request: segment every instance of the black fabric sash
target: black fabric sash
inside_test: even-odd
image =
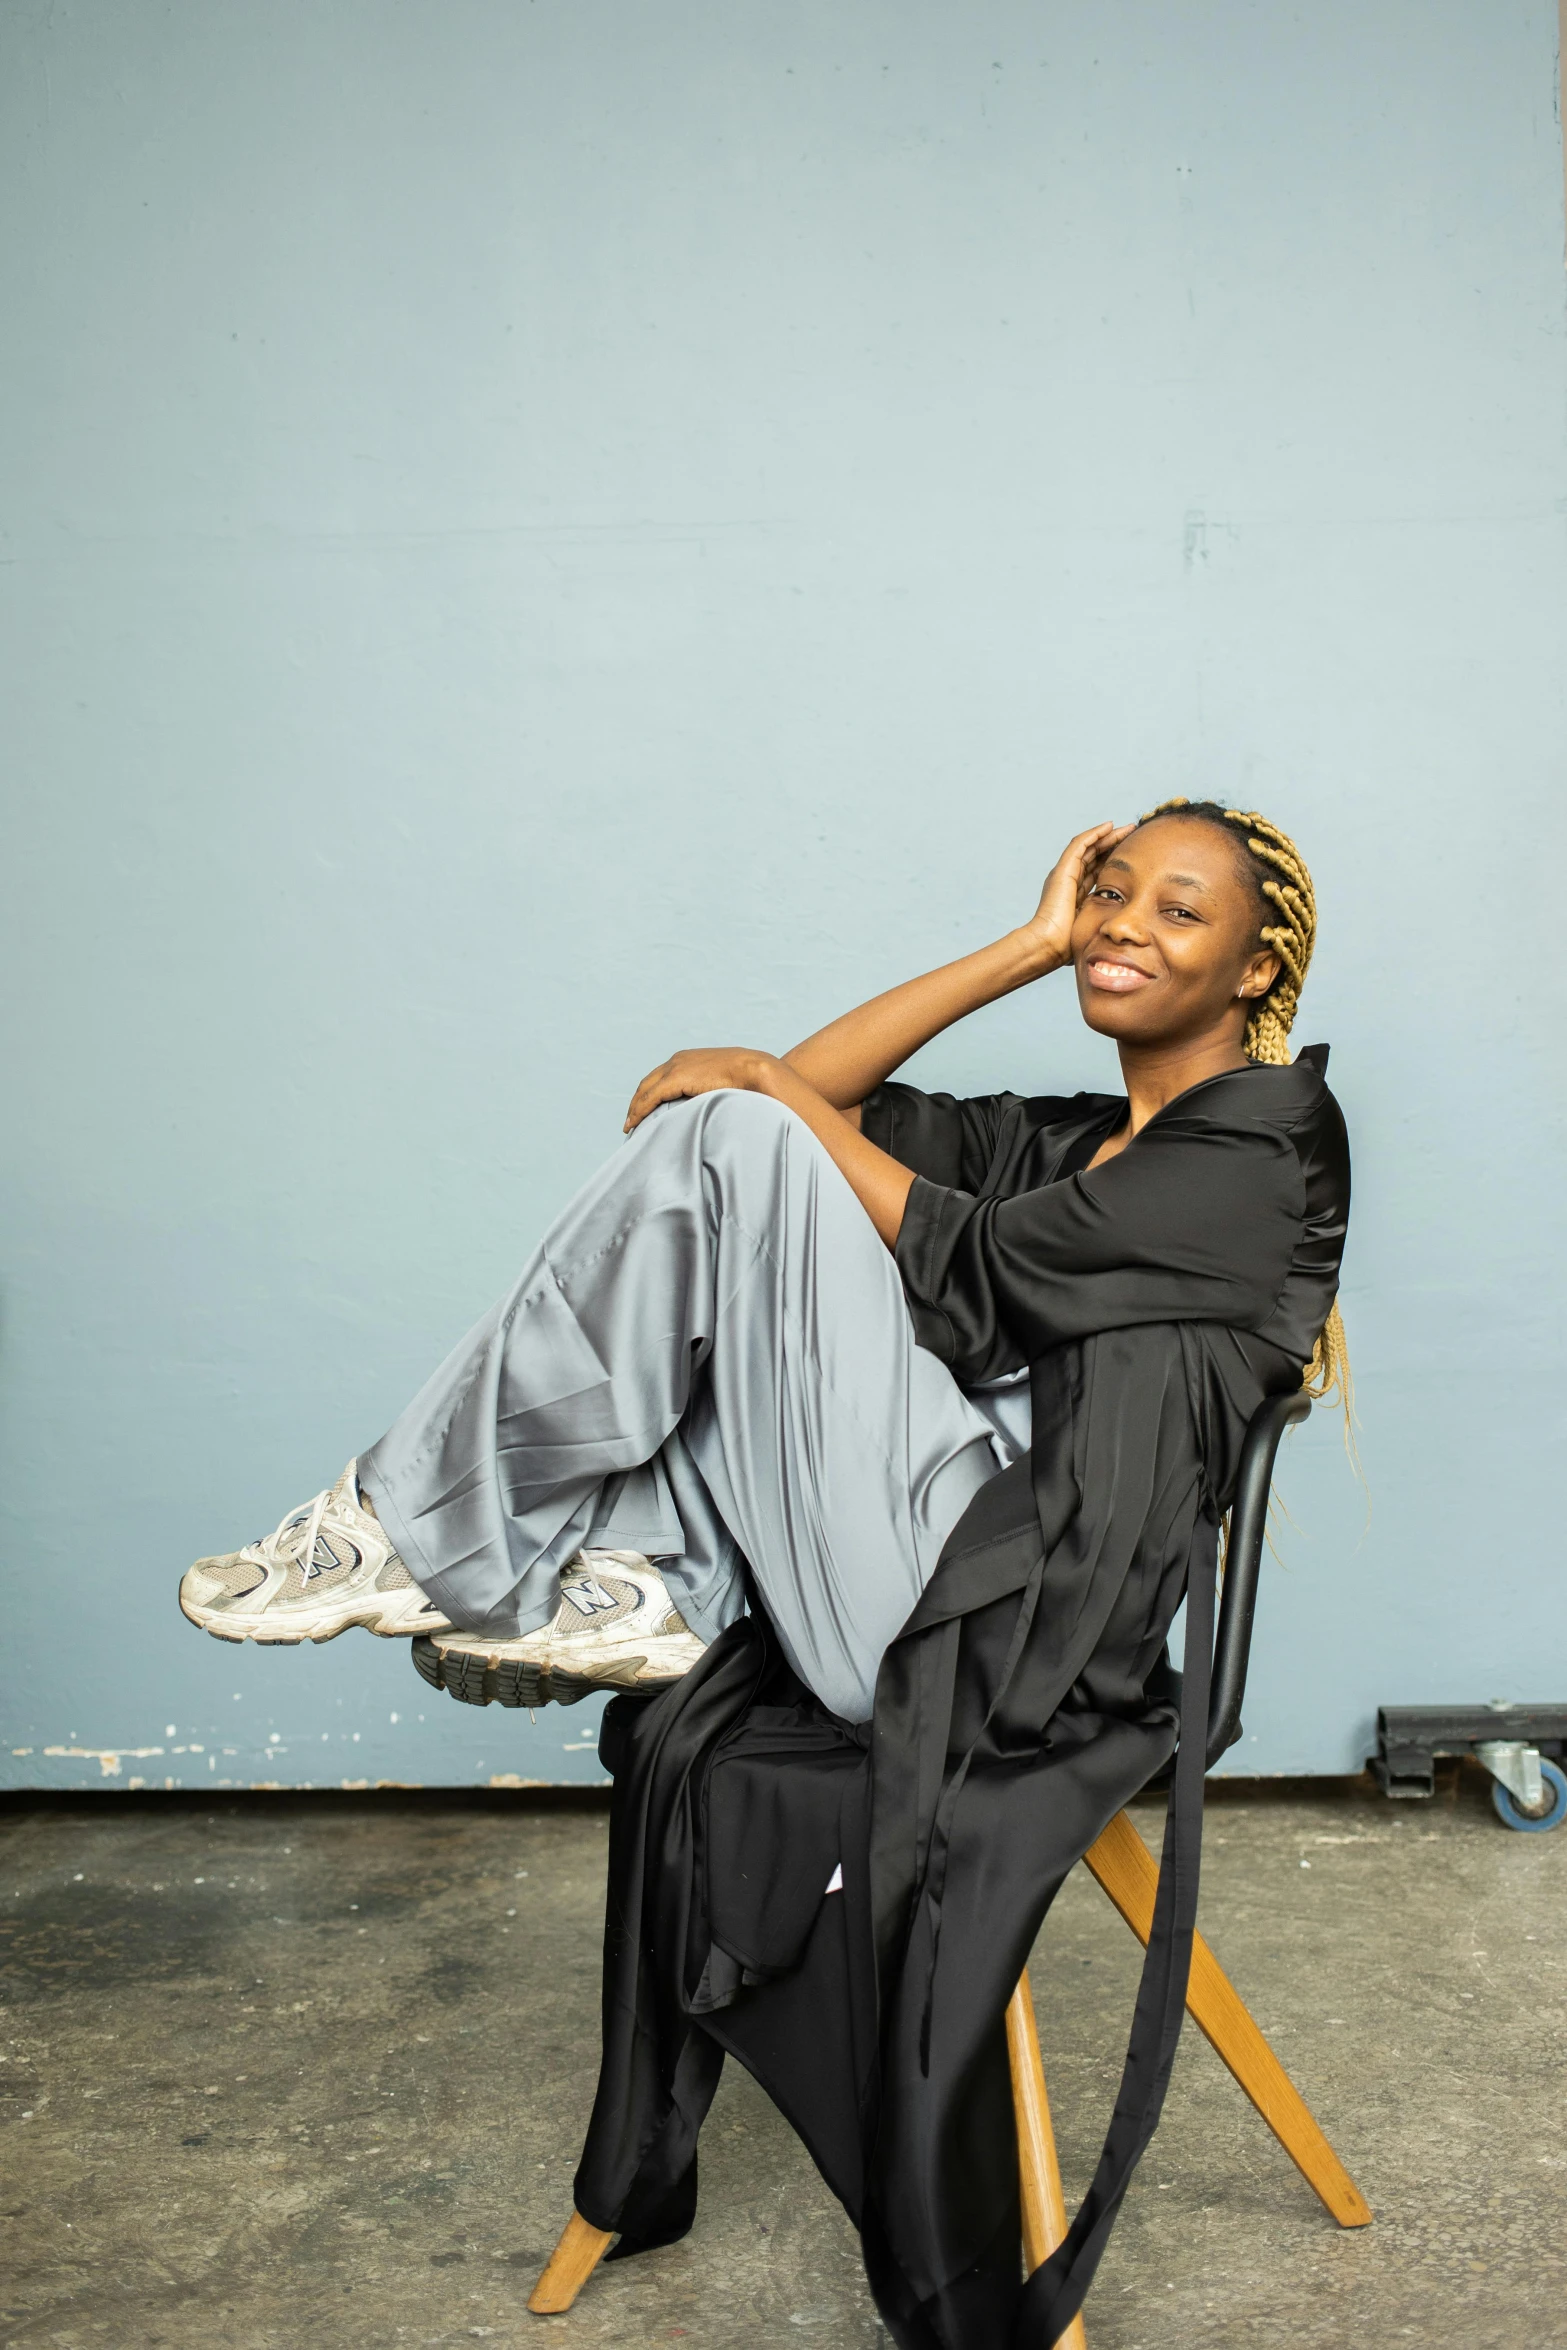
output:
[[[1027,2281],[1018,2304],[1009,2350],[1050,2350],[1081,2308],[1140,2157],[1154,2134],[1161,2112],[1183,2023],[1197,1908],[1214,1622],[1215,1574],[1211,1557],[1195,1555],[1188,1585],[1179,1742],[1168,1804],[1154,1913],[1118,2096],[1095,2176],[1061,2246]]]

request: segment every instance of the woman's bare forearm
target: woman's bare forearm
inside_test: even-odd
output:
[[[783,1059],[822,1097],[841,1111],[849,1111],[925,1043],[963,1017],[1069,962],[1073,922],[1106,854],[1133,828],[1106,820],[1073,837],[1047,876],[1037,909],[1029,921],[992,944],[874,998],[797,1044]]]
[[[1063,958],[1052,943],[1040,940],[1030,924],[952,963],[901,984],[849,1012],[793,1047],[783,1058],[821,1097],[847,1112],[934,1036],[978,1009],[1058,968]]]
[[[1034,918],[995,943],[879,996],[806,1039],[781,1059],[745,1046],[680,1050],[645,1076],[632,1096],[624,1124],[629,1134],[663,1104],[720,1090],[756,1090],[783,1102],[809,1126],[844,1174],[888,1248],[895,1245],[915,1176],[861,1133],[860,1105],[869,1092],[931,1038],[968,1014],[1068,962],[1074,918],[1106,854],[1132,828],[1105,821],[1074,837],[1048,874]]]

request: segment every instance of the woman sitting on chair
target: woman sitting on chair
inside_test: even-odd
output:
[[[1030,921],[998,942],[850,1012],[784,1056],[731,1048],[677,1052],[631,1098],[627,1143],[563,1212],[514,1286],[372,1449],[264,1540],[188,1570],[183,1611],[222,1639],[324,1640],[351,1626],[417,1637],[420,1670],[462,1700],[533,1705],[613,1688],[603,1751],[615,1774],[604,2067],[576,2207],[635,2251],[684,2233],[695,2206],[695,2137],[727,2047],[774,2093],[861,2229],[876,2302],[899,2343],[952,2350],[1052,2342],[1077,2308],[1158,2109],[1178,2029],[1193,1902],[1214,1562],[1246,1422],[1269,1393],[1336,1384],[1345,1366],[1335,1298],[1350,1195],[1346,1138],[1317,1047],[1291,1065],[1286,1041],[1315,939],[1314,893],[1299,852],[1265,820],[1208,803],[1170,802],[1136,826],[1097,825],[1065,849]],[[1157,1917],[1120,2103],[1095,2184],[1061,2251],[1022,2288],[1002,2011],[1055,1889],[1105,1823],[1169,1758],[1183,1730]],[[913,1051],[966,1014],[1069,963],[1086,1023],[1118,1045],[1126,1096],[953,1098],[887,1082]],[[1163,1655],[1168,1623],[1191,1585],[1185,1698]]]

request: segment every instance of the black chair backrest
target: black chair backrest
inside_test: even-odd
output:
[[[1302,1389],[1268,1398],[1254,1415],[1244,1440],[1231,1518],[1211,1684],[1206,1762],[1210,1770],[1242,1733],[1241,1718],[1272,1475],[1277,1451],[1285,1429],[1308,1418],[1312,1401]]]

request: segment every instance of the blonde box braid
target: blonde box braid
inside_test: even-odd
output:
[[[1308,868],[1292,839],[1261,815],[1177,796],[1161,803],[1140,820],[1146,822],[1163,815],[1184,814],[1233,828],[1251,855],[1261,895],[1276,911],[1277,919],[1260,927],[1260,942],[1277,956],[1281,968],[1274,984],[1249,1017],[1244,1035],[1244,1050],[1251,1061],[1288,1066],[1292,1057],[1287,1044],[1314,949],[1317,921],[1315,893]],[[1345,1438],[1352,1444],[1353,1386],[1344,1327],[1336,1299],[1304,1372],[1303,1385],[1319,1401],[1336,1393],[1345,1404]]]

